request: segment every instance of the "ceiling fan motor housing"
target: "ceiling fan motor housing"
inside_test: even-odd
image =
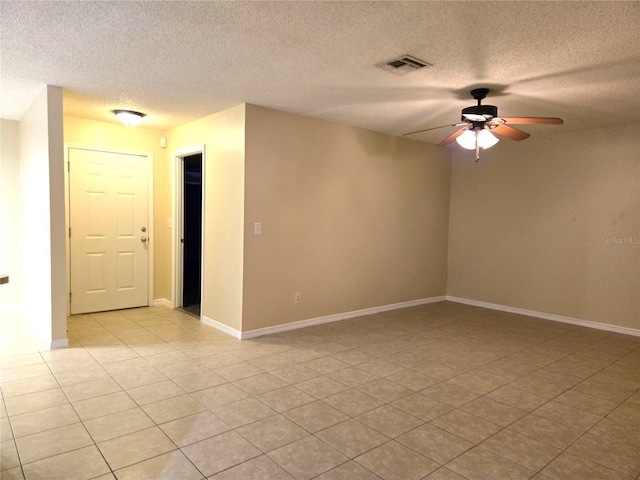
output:
[[[465,114],[475,115],[479,115],[483,116],[488,120],[497,117],[497,107],[492,105],[478,105],[465,108],[462,111],[462,120],[465,121]]]

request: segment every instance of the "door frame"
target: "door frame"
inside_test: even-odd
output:
[[[75,149],[97,151],[109,153],[134,155],[146,158],[148,198],[148,233],[148,291],[147,306],[152,306],[154,303],[153,293],[154,289],[154,240],[153,236],[154,232],[154,207],[153,184],[153,153],[149,151],[123,149],[119,149],[110,147],[100,147],[92,145],[64,142],[64,160],[66,168],[64,168],[65,198],[65,228],[66,260],[67,316],[70,316],[71,306],[71,300],[70,296],[71,288],[71,270],[70,219],[70,176],[69,149]]]
[[[200,320],[203,315],[202,305],[204,286],[205,220],[205,199],[206,191],[205,187],[206,167],[205,145],[201,144],[172,152],[173,166],[172,212],[173,226],[172,253],[172,308],[178,308],[182,306],[182,287],[183,283],[182,266],[183,258],[181,241],[183,225],[183,200],[184,158],[192,155],[201,154],[202,158],[202,211],[201,220],[202,224],[201,235],[201,276],[200,280],[201,298]]]

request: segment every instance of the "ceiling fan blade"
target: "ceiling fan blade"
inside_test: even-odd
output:
[[[440,146],[445,146],[451,143],[459,136],[464,132],[468,130],[468,127],[464,127],[456,131],[452,134],[443,140],[437,145]]]
[[[505,136],[513,140],[520,141],[529,138],[530,134],[505,124],[499,124],[489,130],[493,133],[500,135]]]
[[[536,124],[559,125],[565,123],[561,118],[547,117],[508,117],[502,119],[508,124]]]
[[[402,134],[404,136],[415,134],[438,129],[448,127],[453,127],[458,126],[465,125],[465,123],[460,123],[456,124],[444,125],[442,126],[429,128],[411,132]]]

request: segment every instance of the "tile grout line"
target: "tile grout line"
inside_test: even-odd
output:
[[[317,436],[317,434],[342,423],[355,420],[356,422],[360,422],[357,417],[366,413],[370,412],[387,405],[391,406],[398,399],[417,394],[424,394],[423,392],[429,388],[439,385],[446,384],[451,385],[474,394],[479,396],[478,397],[456,406],[451,404],[452,409],[448,412],[441,414],[426,421],[417,417],[422,423],[421,425],[433,425],[432,421],[450,412],[459,410],[467,414],[475,416],[484,421],[493,422],[473,413],[462,410],[465,406],[479,399],[486,398],[489,394],[507,386],[511,385],[518,380],[540,372],[561,361],[574,355],[578,352],[587,351],[601,341],[611,336],[611,334],[604,337],[601,337],[582,347],[563,356],[556,359],[550,363],[540,366],[536,369],[526,373],[513,373],[518,375],[517,379],[511,381],[501,385],[488,392],[478,394],[472,390],[468,390],[464,387],[460,387],[455,384],[447,383],[452,380],[482,368],[490,366],[496,363],[500,360],[507,358],[517,352],[510,352],[494,360],[469,368],[462,369],[462,371],[446,379],[432,377],[437,382],[417,391],[409,388],[407,394],[393,400],[377,399],[382,402],[381,405],[376,406],[361,412],[356,415],[346,414],[348,419],[333,425],[324,428],[314,433],[307,430],[301,425],[297,425],[307,432],[310,437],[316,438],[332,448],[335,448],[321,438]],[[573,385],[565,388],[559,393],[550,398],[545,398],[545,402],[531,410],[527,410],[528,413],[524,416],[530,415],[545,405],[558,400],[558,398],[568,391],[586,382],[613,365],[621,361],[625,358],[630,356],[639,347],[635,347],[626,353],[619,356],[614,360],[609,361],[598,370],[592,373],[587,377],[575,377],[581,381]],[[569,449],[573,445],[588,433],[621,406],[635,394],[633,392],[628,394],[624,400],[620,401],[616,401],[616,407],[600,419],[596,424],[591,426],[570,444],[562,449],[561,452],[544,466],[537,471],[540,472],[546,468],[549,464]],[[398,383],[391,378],[394,374],[392,374],[381,376],[376,375],[377,378],[368,380],[365,383],[357,385],[344,385],[348,388],[344,391],[358,391],[367,385],[383,380],[390,382],[397,387],[408,388],[403,385]],[[108,378],[109,378],[118,385],[121,392],[122,390],[138,409],[142,410],[146,417],[151,421],[154,426],[162,431],[161,425],[151,418],[144,408],[147,404],[143,405],[139,404],[117,380],[107,371]],[[517,353],[526,351],[537,346],[543,345],[546,343],[556,341],[560,338],[567,335],[573,335],[581,330],[570,329],[560,334],[556,334],[541,341],[535,344],[528,344],[519,349]],[[471,449],[482,446],[486,441],[503,431],[524,417],[519,417],[519,418],[504,426],[501,424],[496,426],[500,427],[500,430],[479,442],[472,442],[473,444],[470,448],[461,453],[447,462],[448,463],[463,455]],[[268,392],[274,391],[285,388],[292,387],[296,388],[308,395],[314,398],[314,402],[321,402],[324,404],[329,405],[324,400],[329,397],[322,397],[315,394],[312,394],[300,389],[297,385],[309,380],[305,380],[293,383],[287,380],[285,385],[275,389],[268,390]],[[394,353],[389,353],[374,357],[373,361],[385,361],[393,363],[402,369],[400,371],[415,371],[412,367],[408,367],[404,365],[396,364],[389,358],[396,354]],[[172,342],[184,342],[188,342],[187,337],[172,340],[160,337],[162,344],[170,345],[173,351],[179,351],[184,353],[183,350],[175,346]],[[211,387],[207,387],[191,392],[184,391],[175,381],[176,378],[182,378],[179,376],[170,378],[163,374],[170,382],[181,390],[183,390],[183,394],[188,395],[193,398],[192,394],[206,389]],[[45,365],[46,363],[60,389],[64,394],[67,401],[72,407],[77,416],[77,411],[71,402],[67,393],[60,384],[57,378],[53,373],[49,364],[45,361]],[[308,351],[313,350],[313,344],[298,344],[284,351],[293,351],[297,350]],[[248,392],[244,392],[249,396],[246,398],[252,398],[257,400],[268,407],[272,408],[259,397],[262,393],[253,394]],[[325,352],[316,352],[320,355],[312,358],[318,358],[316,359],[329,358],[333,358],[332,355],[336,352],[323,353]],[[364,345],[354,345],[341,351],[347,352],[352,351],[354,353],[364,347]],[[404,340],[411,335],[405,334],[391,337],[392,342],[391,343],[402,340]],[[389,437],[383,432],[373,428],[373,430],[387,437],[387,441],[382,445],[397,441],[395,437]],[[330,375],[334,371],[326,372],[317,371],[318,375],[316,378],[331,378]],[[438,357],[429,361],[441,361],[449,357],[453,357],[456,355],[452,354]],[[237,343],[235,348],[224,349],[224,353],[229,353],[242,349]],[[364,373],[368,371],[360,368],[361,363],[354,365],[349,364],[344,370],[351,368],[358,368],[363,371]],[[281,416],[287,418],[284,414],[292,409],[288,409],[283,411],[277,411],[272,416]],[[123,342],[123,346],[130,348],[125,340],[126,335],[115,336]],[[94,445],[97,445],[92,435],[88,432],[83,420],[81,418],[79,423],[82,423],[89,436],[92,440]],[[252,442],[238,431],[240,427],[236,427],[229,430],[236,432],[250,443]],[[237,387],[232,379],[225,378],[224,385],[233,385]],[[240,380],[251,378],[265,373],[270,374],[271,371],[266,371],[259,374],[243,377]],[[178,447],[173,440],[169,438],[176,449],[186,456],[180,447]],[[254,361],[260,358],[278,354],[267,353],[265,355],[253,358]],[[94,360],[98,361],[87,349],[84,345],[81,346]],[[238,364],[250,364],[251,359],[246,359],[239,362]],[[486,341],[477,341],[477,345],[487,345],[491,343]],[[560,403],[568,407],[580,410],[582,409],[569,404]],[[525,393],[530,393],[525,390],[521,390],[518,386],[512,386],[510,387]],[[519,462],[512,460],[497,453],[492,452],[512,462],[520,464]],[[433,461],[434,460],[419,452],[411,449],[421,456]],[[141,327],[151,334],[157,336],[148,327]],[[148,363],[147,357],[154,354],[142,355],[139,357],[142,358]],[[294,362],[295,365],[303,365],[309,361],[304,360],[301,362]],[[254,421],[242,426],[242,427],[252,425],[260,421],[259,419]],[[561,371],[554,372],[563,375],[573,375],[569,373]],[[334,470],[345,463],[331,467],[328,471]],[[203,405],[205,407],[205,411],[208,411],[215,415],[212,409]],[[215,373],[216,368],[205,367],[209,371]],[[376,332],[384,332],[384,328],[378,328],[373,331]],[[154,456],[136,463],[141,463],[152,458],[156,458],[158,456]],[[311,334],[320,334],[322,337],[323,329],[318,332],[314,332]],[[421,427],[419,426],[401,434],[402,435]],[[163,401],[167,399],[155,401],[148,404],[149,405]],[[418,347],[427,347],[428,344],[419,344]],[[157,369],[157,365],[149,363],[150,366]],[[104,371],[104,365],[100,362],[98,363]],[[278,448],[288,445],[295,442],[295,441],[285,444]],[[178,418],[184,418],[191,415],[187,414]],[[191,460],[187,457],[190,463],[197,469]],[[351,458],[347,456],[351,462],[357,457]],[[456,333],[454,332],[449,336],[455,337]],[[446,430],[449,434],[457,436],[457,435]],[[501,401],[490,399],[498,403],[502,403]],[[268,455],[268,452],[262,452],[262,455]],[[434,462],[441,466],[446,466],[438,462]],[[227,470],[236,467],[232,466],[225,469]],[[190,357],[192,361],[198,361],[192,357]],[[541,441],[533,437],[529,437],[537,441]],[[483,329],[479,327],[476,331],[480,331]],[[612,468],[605,465],[601,465],[606,468]],[[431,344],[440,340],[433,340]],[[333,379],[339,383],[343,383],[338,380]],[[427,398],[433,398],[426,395],[424,396]],[[409,415],[414,416],[407,412],[403,412]],[[15,438],[13,438],[14,446],[15,444]],[[464,342],[457,344],[461,345],[465,343]],[[486,377],[488,381],[491,377]],[[102,456],[102,453],[98,447],[98,449]],[[601,397],[594,396],[594,398],[599,398]],[[290,338],[295,338],[295,336],[291,336]],[[385,344],[390,342],[381,342]],[[562,385],[560,382],[556,385]],[[512,405],[504,404],[506,406],[510,406]],[[368,451],[378,447],[374,447]],[[239,465],[246,462],[241,462]],[[302,333],[300,337],[304,336]],[[106,459],[103,458],[107,464]],[[294,420],[293,423],[297,424]],[[359,455],[363,455],[365,452]],[[203,473],[198,470],[201,474]],[[589,393],[584,394],[589,395]],[[294,409],[298,407],[293,407]],[[529,435],[523,434],[525,436]],[[547,444],[546,442],[541,442]],[[161,355],[162,353],[157,354]]]

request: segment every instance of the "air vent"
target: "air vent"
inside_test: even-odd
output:
[[[421,69],[432,65],[415,57],[408,55],[404,55],[399,58],[388,62],[376,65],[379,67],[392,72],[398,75],[403,75],[407,73]]]

